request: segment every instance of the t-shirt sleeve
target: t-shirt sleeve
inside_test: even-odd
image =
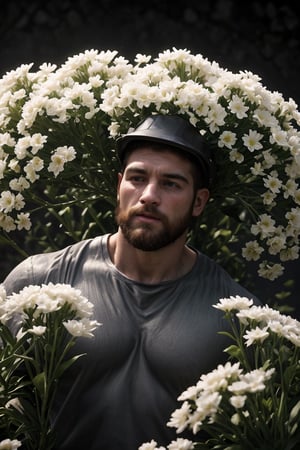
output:
[[[33,284],[32,281],[33,278],[31,257],[29,257],[23,261],[14,268],[7,276],[4,280],[3,283],[6,290],[7,295],[11,295],[12,293],[16,293],[20,291],[24,287],[27,285]]]
[[[15,267],[6,277],[3,282],[7,295],[11,295],[13,293],[17,293],[26,286],[31,285],[40,285],[44,282],[44,278],[49,262],[50,261],[41,254],[28,257]]]

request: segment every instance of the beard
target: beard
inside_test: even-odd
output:
[[[186,232],[190,225],[192,220],[192,205],[182,217],[178,217],[175,222],[171,224],[168,218],[163,214],[158,211],[156,207],[152,205],[148,205],[141,207],[133,207],[128,210],[122,211],[119,205],[118,205],[115,212],[116,221],[120,228],[126,240],[134,247],[143,251],[155,251],[167,246],[174,242]],[[161,226],[160,229],[156,229],[156,224],[144,223],[134,224],[134,218],[138,215],[142,215],[143,213],[147,213],[158,219]]]

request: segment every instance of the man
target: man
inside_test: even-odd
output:
[[[57,434],[57,450],[72,450],[77,447],[92,450],[135,450],[144,442],[154,439],[161,445],[166,445],[177,436],[174,430],[166,426],[171,414],[178,406],[176,399],[181,392],[197,381],[201,374],[211,370],[224,360],[225,338],[217,333],[225,328],[221,313],[211,306],[221,298],[232,295],[251,296],[248,292],[232,280],[227,273],[207,257],[189,246],[186,242],[191,221],[201,214],[209,198],[209,190],[214,173],[212,155],[197,130],[181,117],[156,115],[148,118],[134,131],[122,137],[118,142],[118,153],[123,166],[118,182],[118,203],[116,218],[119,228],[115,234],[97,237],[70,246],[60,251],[30,257],[13,270],[5,281],[7,292],[17,291],[25,285],[53,282],[67,283],[79,289],[95,305],[94,318],[104,325],[96,331],[94,340],[78,339],[74,352],[87,354],[75,363],[60,383],[54,411],[54,427]]]

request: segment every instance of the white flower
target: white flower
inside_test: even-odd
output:
[[[46,326],[38,326],[34,325],[31,329],[28,329],[28,332],[35,335],[39,336],[43,335],[46,332],[47,328]]]
[[[250,308],[253,304],[253,300],[246,297],[235,296],[231,296],[227,298],[221,298],[217,304],[213,305],[212,306],[225,312],[228,311],[232,311],[237,310],[246,309]]]
[[[254,118],[258,120],[259,123],[267,127],[269,127],[277,125],[277,119],[273,116],[271,112],[267,110],[258,108],[254,113]]]
[[[74,332],[82,333],[82,335],[86,334],[90,336],[91,332],[98,324],[94,321],[88,321],[87,318],[91,316],[93,309],[93,304],[81,294],[80,290],[74,288],[69,285],[57,283],[58,284],[49,283],[41,286],[33,285],[26,286],[18,293],[14,293],[7,298],[6,305],[7,312],[11,317],[15,314],[23,314],[26,310],[35,308],[36,310],[35,315],[52,313],[59,310],[63,305],[68,304],[75,313],[78,318],[82,320]]]
[[[6,318],[6,311],[5,304],[6,296],[6,292],[5,288],[3,284],[0,284],[0,323],[5,323],[7,319]]]
[[[40,96],[37,94],[33,96],[24,104],[22,112],[22,116],[24,128],[30,128],[33,124],[36,118],[45,107],[45,106],[47,99],[44,97]],[[30,140],[32,139],[28,136],[26,141],[28,144],[26,148],[23,148],[25,151],[31,144]],[[25,153],[20,153],[23,154]]]
[[[196,403],[196,410],[190,415],[189,422],[189,426],[192,430],[195,435],[198,432],[204,420],[209,417],[211,423],[213,423],[216,414],[221,401],[223,397],[217,392],[204,392],[196,400],[195,405]]]
[[[21,160],[25,158],[27,154],[27,151],[31,144],[31,140],[30,136],[25,136],[27,137],[21,137],[17,142],[15,146],[15,154],[17,158],[17,159]]]
[[[40,175],[37,174],[35,169],[34,168],[32,164],[28,163],[24,168],[24,170],[26,174],[26,178],[32,183],[33,183],[40,178]]]
[[[36,310],[38,314],[42,313],[44,314],[48,314],[59,310],[61,307],[60,299],[52,295],[48,295],[43,289],[40,289],[36,298]]]
[[[82,336],[80,337],[85,337],[89,338],[93,337],[93,333],[92,332],[100,325],[101,325],[99,322],[85,318],[84,318],[80,320],[68,320],[68,321],[63,323],[63,324],[69,333],[74,336],[77,337]]]
[[[5,408],[13,408],[20,412],[20,413],[24,413],[24,409],[21,403],[19,398],[12,398],[5,404]]]
[[[22,443],[20,441],[16,440],[5,439],[0,442],[0,450],[17,450],[20,446],[21,448]]]
[[[248,116],[246,114],[249,109],[250,108],[246,106],[244,102],[239,96],[233,94],[232,99],[229,103],[229,107],[231,111],[232,112],[236,115],[238,119],[241,119]]]
[[[12,231],[16,229],[16,226],[12,217],[5,215],[0,212],[0,227],[3,228],[4,231],[8,232]]]
[[[64,166],[66,162],[70,162],[71,161],[75,158],[76,154],[75,149],[72,147],[62,146],[64,147],[58,147],[55,151],[51,157],[51,162],[48,167],[48,172],[53,172],[56,178],[58,174],[64,170]]]
[[[223,147],[232,148],[236,142],[236,134],[231,131],[227,130],[228,131],[223,131],[220,136],[218,141],[218,145],[219,147]]]
[[[140,446],[139,446],[138,450],[165,450],[165,447],[157,447],[157,442],[153,440],[150,441],[152,442],[145,443]]]
[[[1,162],[0,160],[0,179],[3,179],[4,177],[4,172],[6,168],[7,164],[6,161],[2,160]]]
[[[254,321],[258,323],[265,324],[270,320],[279,319],[280,315],[279,311],[274,310],[267,305],[263,307],[254,305],[250,308],[245,308],[238,311],[236,315],[240,322],[244,324],[248,324],[249,322]]]
[[[280,192],[280,188],[282,187],[282,182],[283,181],[279,180],[278,176],[279,175],[275,176],[268,175],[267,178],[264,179],[264,184],[266,188],[270,189],[270,191],[277,194]]]
[[[15,178],[10,181],[9,186],[11,190],[19,191],[22,192],[22,191],[27,189],[30,187],[30,183],[27,181],[25,177],[21,176],[19,178]]]
[[[284,267],[280,264],[275,264],[271,265],[265,262],[263,262],[259,264],[258,274],[264,278],[268,279],[272,281],[282,275],[284,271]]]
[[[274,199],[276,198],[276,194],[274,194],[270,191],[267,191],[263,193],[262,197],[264,205],[274,205]]]
[[[6,298],[6,290],[4,284],[0,284],[0,305]]]
[[[254,165],[250,168],[251,172],[254,176],[263,176],[265,174],[264,169],[261,162],[254,162]]]
[[[283,147],[287,147],[288,145],[286,134],[285,132],[278,127],[274,127],[271,129],[272,133],[270,136],[270,141],[271,143],[275,143]]]
[[[17,217],[16,222],[18,230],[23,230],[21,229],[30,230],[32,223],[30,219],[29,213],[21,213],[17,215]]]
[[[262,343],[269,336],[268,327],[260,328],[261,327],[257,327],[250,330],[246,330],[246,332],[244,336],[243,336],[248,347],[254,343]]]
[[[259,234],[263,237],[266,237],[272,233],[274,233],[276,229],[275,228],[275,221],[269,214],[263,213],[265,214],[260,215],[260,220],[258,220],[256,225],[252,225],[251,230],[251,232],[255,235]]]
[[[0,211],[2,211],[5,213],[11,212],[14,209],[15,205],[15,201],[16,197],[15,196],[12,192],[8,191],[5,191],[1,193],[0,200]]]
[[[58,174],[63,171],[64,167],[65,161],[64,157],[58,153],[56,153],[51,156],[51,161],[53,161],[49,164],[48,169],[49,172],[53,172],[53,173],[56,178]]]
[[[191,411],[189,403],[186,401],[184,401],[181,407],[175,410],[172,414],[170,420],[167,424],[167,426],[176,428],[177,429],[177,433],[181,433],[188,425],[189,423],[189,419]]]
[[[286,329],[285,325],[278,320],[270,320],[268,323],[268,328],[278,336],[285,337],[286,335]]]
[[[229,152],[230,161],[236,162],[240,164],[244,161],[244,155],[237,150],[236,149],[234,149]]]
[[[2,147],[5,145],[9,147],[14,147],[16,143],[15,139],[12,137],[10,133],[6,132],[2,133],[0,133],[0,147]]]
[[[239,425],[240,421],[241,421],[240,416],[238,413],[236,413],[232,415],[231,419],[231,423],[237,426]]]
[[[203,395],[203,391],[206,394],[222,391],[226,389],[230,381],[237,378],[240,375],[241,371],[239,363],[232,364],[227,361],[225,365],[218,365],[217,368],[206,374],[201,375],[200,379],[197,383],[196,387],[199,393],[199,397]],[[185,393],[184,393],[177,399],[182,400],[186,399]]]
[[[292,179],[289,179],[283,187],[284,191],[284,198],[288,198],[290,196],[294,196],[294,195],[298,188],[298,183],[294,182],[296,181]]]
[[[288,220],[290,225],[294,228],[298,230],[300,230],[300,209],[298,206],[297,208],[293,208],[285,214],[285,216]]]
[[[191,450],[195,447],[194,446],[193,442],[187,439],[179,438],[177,438],[176,441],[172,441],[168,446],[168,450]]]
[[[213,133],[219,129],[219,127],[225,124],[226,111],[221,105],[217,104],[212,104],[205,119],[205,120],[209,126],[211,133]]]
[[[269,253],[273,255],[275,255],[277,254],[286,247],[286,238],[284,235],[280,235],[278,236],[274,236],[270,238],[267,240],[267,244],[269,248]]]
[[[183,401],[186,400],[195,400],[200,390],[197,385],[193,386],[189,386],[186,390],[182,392],[178,399]]]
[[[26,167],[31,166],[33,171],[39,171],[43,169],[44,165],[44,161],[40,158],[36,156],[35,155],[27,164],[24,169],[26,172]]]
[[[290,420],[294,420],[296,418],[300,411],[300,400],[299,400],[292,409],[290,413],[290,417],[289,418]]]
[[[16,173],[20,173],[21,169],[19,161],[16,159],[14,158],[10,160],[8,165],[10,169]]]
[[[42,148],[47,141],[48,137],[49,136],[43,135],[40,133],[36,133],[31,136],[31,138],[30,143],[32,148],[31,151],[34,155]]]
[[[19,210],[21,210],[24,206],[25,204],[23,195],[20,193],[19,193],[15,195],[14,204],[14,209],[18,211]]]
[[[252,152],[255,150],[259,150],[263,148],[262,143],[261,145],[260,141],[263,137],[263,135],[259,133],[255,130],[252,130],[250,129],[248,134],[245,134],[242,138],[244,144],[248,149],[251,153]]]
[[[234,408],[237,409],[243,408],[246,400],[247,398],[247,396],[243,395],[235,395],[230,397],[229,401]]]
[[[276,163],[276,156],[272,155],[270,150],[267,150],[262,152],[262,155],[264,159],[263,164],[264,169],[269,169],[273,167]]]
[[[148,63],[151,59],[151,54],[150,56],[148,55],[140,54],[136,54],[135,58],[135,62],[139,65]]]
[[[236,395],[242,395],[246,393],[255,393],[261,391],[265,389],[265,381],[269,380],[273,374],[275,369],[270,369],[266,371],[262,369],[255,369],[249,372],[240,375],[240,379],[238,381],[234,381],[228,388],[228,390]]]
[[[255,241],[250,241],[246,243],[244,248],[242,250],[242,254],[245,259],[249,261],[254,260],[252,261],[257,261],[260,257],[261,253],[263,253],[264,249],[259,244],[257,240],[253,240]]]
[[[294,245],[294,246],[283,249],[280,253],[280,260],[283,261],[288,261],[295,260],[299,258],[299,246]]]
[[[298,189],[294,192],[293,196],[296,204],[299,205],[300,205],[300,189]]]

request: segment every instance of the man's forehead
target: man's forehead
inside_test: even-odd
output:
[[[151,163],[153,161],[160,160],[161,162],[172,163],[179,163],[181,166],[184,161],[186,164],[190,164],[190,161],[176,149],[171,149],[168,147],[162,147],[158,149],[156,148],[152,148],[151,144],[148,145],[146,144],[138,148],[132,150],[128,152],[127,161],[127,165],[134,161],[139,162],[147,162]]]
[[[133,155],[128,161],[125,170],[127,174],[133,173],[148,174],[154,174],[157,176],[172,178],[181,179],[188,183],[192,180],[192,174],[190,162],[185,160],[183,161],[175,155],[171,155],[169,158],[167,155],[154,155],[153,158],[148,157],[147,152],[141,153],[137,152],[137,155]]]

